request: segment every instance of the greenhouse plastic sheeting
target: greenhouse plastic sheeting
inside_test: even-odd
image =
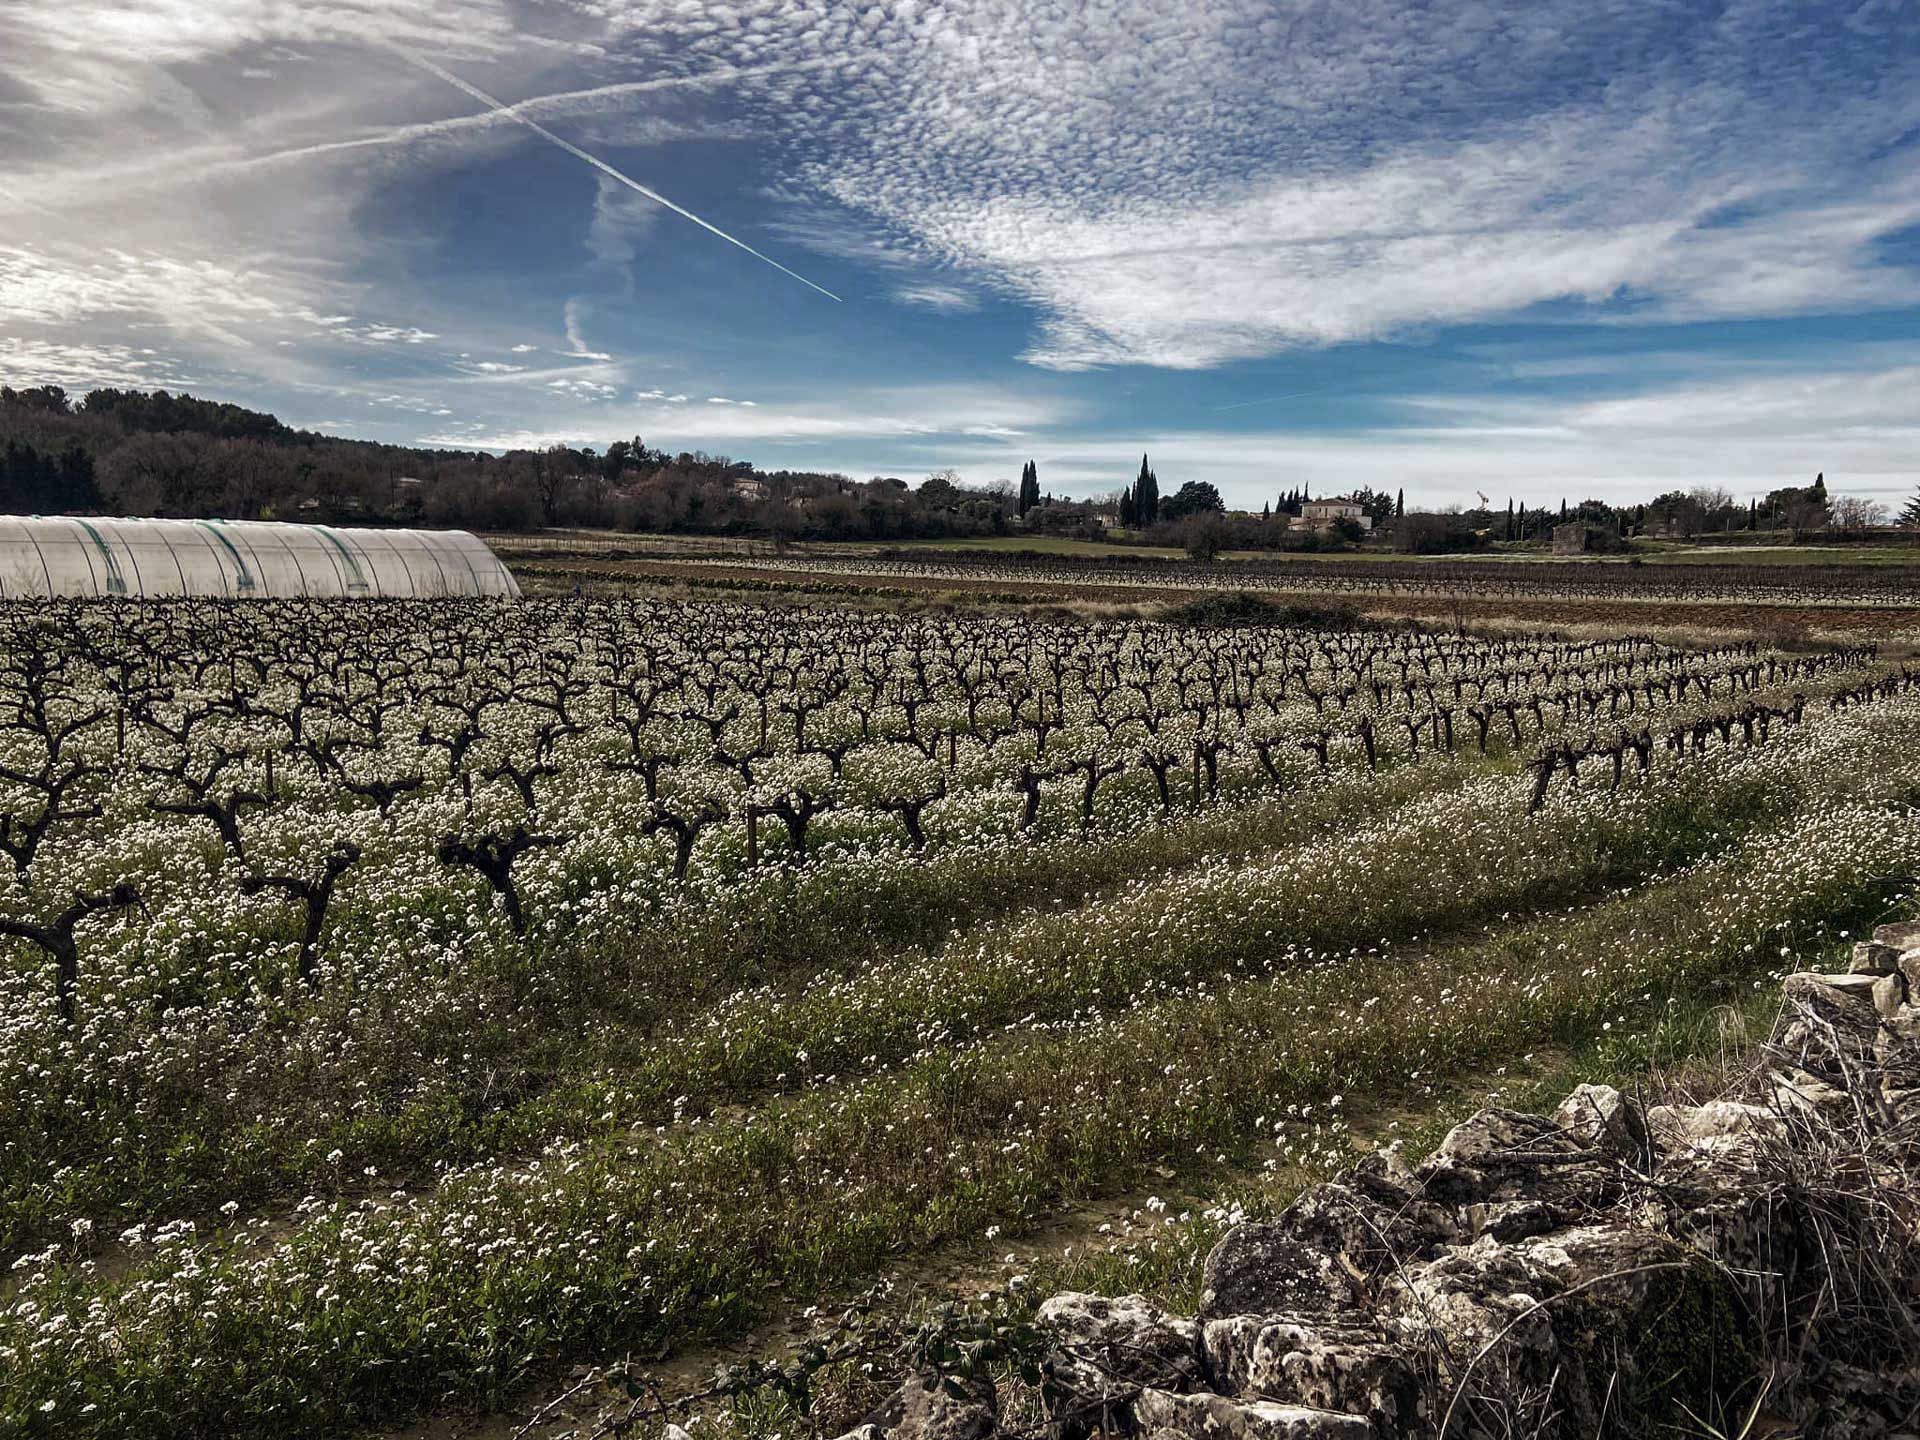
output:
[[[0,516],[0,598],[212,596],[234,598],[519,596],[517,583],[485,543],[465,531],[373,530],[254,521],[112,519]]]

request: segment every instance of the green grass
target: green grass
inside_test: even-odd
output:
[[[900,1252],[979,1236],[990,1223],[1018,1232],[1084,1197],[1128,1193],[1160,1165],[1205,1172],[1216,1154],[1240,1168],[1287,1155],[1264,1122],[1281,1107],[1353,1093],[1423,1105],[1444,1079],[1543,1049],[1580,1047],[1614,1031],[1657,1032],[1668,1016],[1764,986],[1795,950],[1828,945],[1835,929],[1881,913],[1920,859],[1916,840],[1886,806],[1920,790],[1920,771],[1911,760],[1876,766],[1856,805],[1807,798],[1777,825],[1727,853],[1589,907],[1518,924],[1489,921],[1486,936],[1428,950],[1335,952],[1271,978],[1190,981],[1145,1004],[929,1050],[875,1079],[813,1088],[782,1103],[671,1130],[661,1141],[610,1143],[549,1155],[539,1168],[476,1169],[413,1204],[320,1206],[284,1247],[237,1237],[189,1252],[168,1251],[121,1281],[98,1280],[83,1266],[55,1265],[25,1283],[0,1345],[30,1347],[34,1362],[0,1376],[0,1413],[26,1417],[50,1398],[62,1416],[96,1405],[68,1434],[242,1433],[264,1427],[313,1434],[461,1396],[494,1403],[555,1354],[679,1346],[741,1333],[783,1295],[853,1283]],[[1205,927],[1168,926],[1164,947],[1204,944]]]

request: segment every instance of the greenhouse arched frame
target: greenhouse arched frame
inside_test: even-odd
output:
[[[466,531],[348,528],[267,521],[0,516],[0,599],[217,597],[230,599],[519,597],[519,586],[499,558],[482,540]]]

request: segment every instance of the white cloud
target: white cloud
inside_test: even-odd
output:
[[[97,386],[160,388],[191,383],[191,377],[180,369],[176,361],[151,349],[116,344],[62,343],[0,333],[0,378],[12,386],[56,384],[75,389]]]
[[[843,85],[787,110],[797,162],[775,193],[804,202],[784,229],[822,253],[893,271],[938,270],[1030,303],[1042,320],[1028,359],[1062,370],[1128,362],[1197,369],[1299,346],[1389,337],[1571,301],[1607,318],[1674,319],[1845,311],[1916,303],[1920,281],[1877,247],[1920,217],[1914,167],[1902,148],[1920,119],[1920,65],[1890,9],[1841,12],[1804,0],[1644,12],[1554,0],[1508,15],[1466,3],[1411,7],[1381,0],[1280,10],[1249,0],[1113,0],[1099,7],[1040,8],[1010,0],[927,3],[897,10],[742,0],[720,21],[664,0],[632,0],[611,10],[632,43],[666,43],[712,60],[831,50],[861,57]],[[953,303],[942,282],[901,283],[903,303]]]
[[[604,443],[612,434],[639,432],[660,437],[669,448],[694,448],[716,442],[750,441],[807,443],[911,438],[1008,439],[1064,421],[1072,412],[1057,403],[989,387],[928,386],[876,390],[866,393],[857,407],[799,401],[776,403],[734,402],[676,410],[686,396],[640,392],[636,409],[623,418],[600,410],[589,416],[557,418],[527,426],[477,427],[421,437],[423,443],[456,444],[488,449],[524,448],[553,443]]]
[[[386,393],[367,396],[367,404],[376,407],[397,409],[414,413],[445,416],[452,414],[450,409],[440,405],[434,399],[398,393]]]
[[[893,291],[893,297],[902,304],[946,312],[962,312],[977,309],[980,302],[976,296],[957,286],[930,283],[901,285]]]
[[[623,271],[639,256],[642,243],[650,237],[663,213],[662,208],[605,175],[599,175],[593,215],[586,237],[586,246],[599,264]]]
[[[1555,318],[1675,322],[1920,305],[1920,280],[1888,241],[1920,223],[1920,56],[1897,8],[1782,0],[1651,8],[1552,0],[1523,8],[1369,0],[1274,7],[1266,0],[1111,0],[1074,6],[971,0],[846,7],[823,0],[613,0],[535,8],[504,0],[260,4],[253,0],[0,0],[0,154],[0,325],[41,347],[82,346],[124,375],[144,331],[185,366],[244,365],[257,379],[402,387],[445,349],[499,354],[500,333],[539,333],[523,319],[436,314],[422,261],[442,232],[383,234],[391,204],[421,192],[413,168],[483,162],[530,140],[500,111],[475,112],[448,86],[393,58],[396,44],[445,62],[584,143],[632,146],[724,139],[761,192],[739,197],[730,216],[865,272],[872,296],[943,315],[1009,297],[1035,312],[1025,358],[1059,370],[1134,363],[1201,369],[1295,347],[1394,337],[1548,307]],[[459,383],[508,383],[550,402],[632,384],[618,361],[637,324],[604,289],[657,241],[650,204],[605,178],[558,247],[595,263],[530,296],[584,290],[566,309],[568,370],[469,372]],[[919,423],[882,405],[782,406],[729,420],[765,424]],[[1025,431],[1017,419],[951,420],[983,441]]]
[[[417,345],[438,338],[437,334],[412,326],[398,326],[375,323],[358,326],[341,325],[333,327],[330,332],[333,338],[368,344],[398,344]]]
[[[561,377],[547,381],[547,388],[565,393],[586,400],[602,400],[611,398],[618,393],[618,386],[577,378]]]
[[[349,318],[316,316],[305,293],[285,289],[267,272],[247,259],[183,259],[161,254],[135,253],[109,247],[51,249],[7,244],[0,247],[0,322],[71,327],[102,316],[159,317],[182,329],[219,330],[255,322],[333,325]]]
[[[1115,489],[1129,478],[1143,448],[1151,453],[1164,487],[1197,478],[1214,482],[1231,503],[1253,509],[1279,492],[1307,482],[1317,495],[1355,488],[1407,489],[1410,504],[1471,503],[1477,490],[1538,504],[1592,497],[1631,504],[1663,490],[1722,483],[1743,499],[1826,472],[1831,488],[1856,493],[1906,493],[1920,486],[1920,417],[1911,400],[1920,390],[1920,364],[1879,369],[1791,374],[1713,383],[1670,385],[1612,399],[1516,399],[1502,394],[1434,397],[1407,402],[1431,423],[1338,431],[1299,429],[1262,433],[1161,429],[1123,438],[1046,434],[1026,442],[1037,451],[1049,486],[1079,495]],[[998,460],[957,464],[970,479],[992,478],[1006,467]]]

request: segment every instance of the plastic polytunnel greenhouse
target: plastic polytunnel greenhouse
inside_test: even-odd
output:
[[[255,521],[0,516],[0,598],[89,597],[366,598],[518,597],[519,585],[482,540],[464,531],[375,530]]]

